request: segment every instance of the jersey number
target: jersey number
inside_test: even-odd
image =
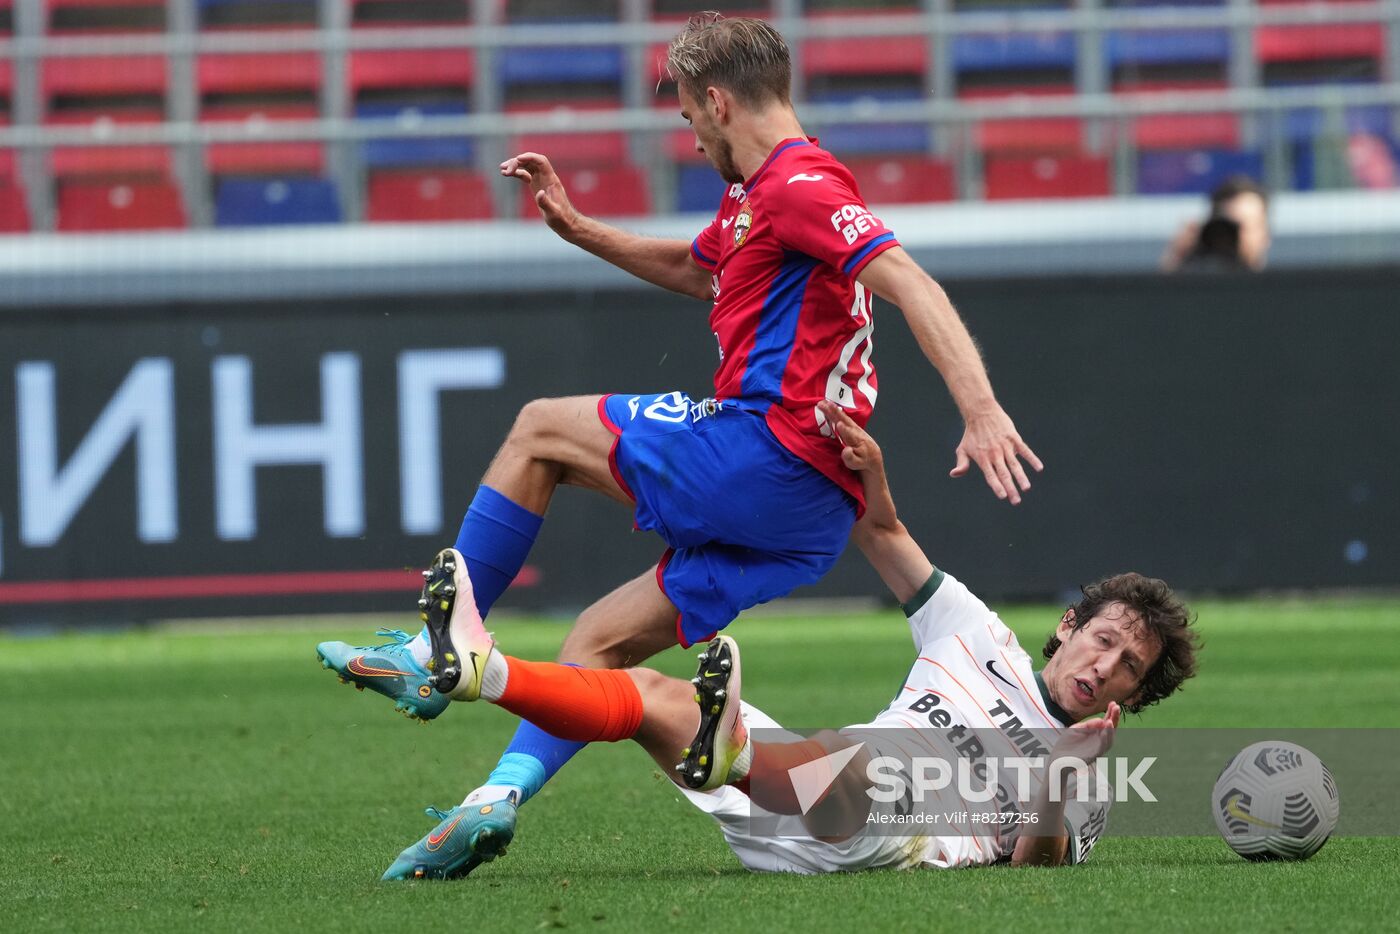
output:
[[[871,369],[869,361],[873,350],[873,315],[865,288],[858,281],[855,285],[855,298],[849,314],[862,323],[842,348],[836,364],[828,375],[825,399],[850,410],[859,408],[857,394],[863,396],[872,410],[877,400],[877,389],[870,383]],[[831,427],[818,409],[816,415],[822,435],[831,436]],[[852,361],[858,357],[862,373],[853,385],[851,381]]]

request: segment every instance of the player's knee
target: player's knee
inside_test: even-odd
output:
[[[507,445],[528,456],[537,457],[546,453],[547,442],[554,419],[557,400],[545,399],[536,399],[523,406],[516,418],[507,438]]]

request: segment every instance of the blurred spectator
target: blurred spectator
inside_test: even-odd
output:
[[[1221,183],[1210,195],[1210,214],[1203,222],[1191,222],[1184,226],[1167,248],[1161,260],[1161,268],[1166,272],[1185,270],[1261,270],[1265,266],[1271,241],[1268,214],[1268,194],[1260,184],[1247,176],[1236,176]]]

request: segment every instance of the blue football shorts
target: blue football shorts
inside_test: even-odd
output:
[[[683,647],[707,641],[745,610],[821,579],[843,551],[856,515],[856,503],[843,489],[778,443],[760,411],[710,399],[695,402],[681,392],[604,396],[599,403],[599,418],[617,436],[609,459],[614,478],[635,503],[636,528],[658,533],[669,547],[658,564],[658,585],[679,610],[677,637]]]

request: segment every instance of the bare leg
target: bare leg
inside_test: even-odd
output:
[[[580,396],[532,401],[522,408],[510,432],[487,470],[482,482],[524,508],[539,515],[545,513],[556,486],[566,484],[592,489],[623,503],[630,503],[630,499],[618,485],[612,474],[608,459],[615,436],[601,423],[597,411],[600,396]]]
[[[597,601],[582,613],[566,637],[557,658],[561,662],[596,668],[626,668],[640,664],[657,653],[677,644],[676,625],[678,610],[659,588],[654,567]]]

